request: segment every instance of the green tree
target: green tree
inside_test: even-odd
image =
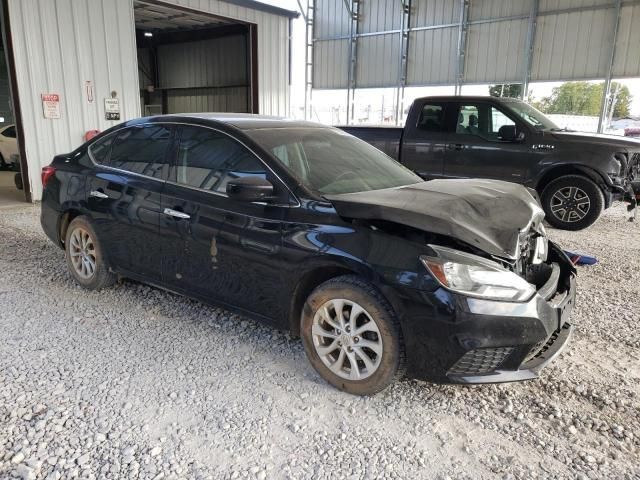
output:
[[[551,95],[542,99],[533,105],[545,113],[550,113],[592,116],[599,116],[604,87],[604,83],[574,82],[567,82],[560,86],[553,88]],[[622,117],[628,115],[632,98],[628,88],[617,82],[611,82],[610,100],[613,104],[613,117]]]
[[[497,97],[520,98],[522,91],[522,84],[497,84],[489,86],[489,92],[490,96]]]

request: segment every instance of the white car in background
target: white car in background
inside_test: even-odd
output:
[[[16,129],[14,123],[0,128],[0,169],[5,169],[15,167],[14,163],[16,158],[18,158],[18,145],[16,135]]]

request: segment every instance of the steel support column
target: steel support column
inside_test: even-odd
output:
[[[396,110],[395,121],[396,125],[400,125],[404,114],[404,99],[408,70],[409,38],[409,34],[411,10],[411,0],[400,0],[402,11],[400,35],[400,59],[398,83],[396,95]]]
[[[521,93],[521,99],[526,100],[528,95],[529,85],[530,82],[536,31],[537,27],[537,20],[539,9],[539,0],[531,0],[532,2],[528,22],[527,38],[525,48],[525,71]]]
[[[305,23],[305,91],[304,114],[306,120],[311,120],[312,116],[312,100],[313,78],[313,34],[314,12],[314,0],[307,0],[306,9],[303,9],[303,7],[299,0],[298,0],[298,4]]]
[[[357,66],[357,43],[359,12],[359,0],[351,0],[350,4],[350,8],[347,8],[350,18],[349,43],[349,63],[348,76],[347,99],[347,126],[353,121],[354,117],[355,97]],[[345,0],[345,7],[348,7],[347,0]]]
[[[611,46],[608,67],[602,98],[597,132],[602,133],[608,108],[613,108],[609,101],[613,68],[617,38],[619,28],[621,7],[622,5],[622,0],[616,0],[615,9],[615,20],[614,29],[611,41]]]
[[[457,50],[457,65],[456,72],[455,95],[460,95],[463,82],[464,82],[464,73],[467,37],[470,0],[460,0],[460,18],[458,28],[459,28]]]

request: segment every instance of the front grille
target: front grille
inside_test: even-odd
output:
[[[497,348],[485,348],[475,349],[468,352],[461,358],[456,363],[448,372],[449,375],[474,375],[490,373],[497,369],[512,352],[514,347],[499,347]]]

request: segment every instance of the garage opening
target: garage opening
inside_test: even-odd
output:
[[[257,46],[256,25],[205,13],[152,0],[135,0],[134,4],[141,108],[142,115],[207,112],[234,112],[257,113]]]
[[[5,24],[6,15],[2,15],[2,35],[0,35],[0,208],[30,201],[29,191],[24,189],[23,178],[28,178],[26,174],[26,168],[23,176],[19,137],[20,127],[20,115],[15,113],[15,107],[17,100],[12,94],[12,87],[16,79],[11,77],[11,73],[16,71],[9,66],[12,59],[11,44],[7,45],[5,32],[8,31]]]

